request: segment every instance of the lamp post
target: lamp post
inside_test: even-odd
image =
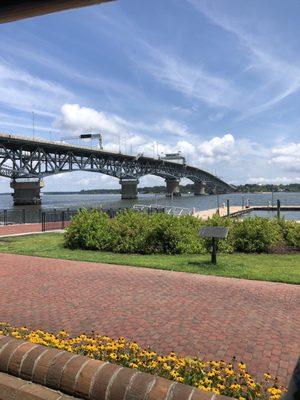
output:
[[[219,197],[218,188],[216,185],[215,190],[216,188],[217,202],[217,208],[219,214],[220,203],[219,205]]]

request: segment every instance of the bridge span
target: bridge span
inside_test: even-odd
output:
[[[222,193],[234,191],[234,187],[215,176],[201,169],[184,164],[143,156],[137,156],[119,153],[109,152],[92,148],[71,145],[61,142],[50,141],[0,133],[0,176],[6,177],[11,180],[11,186],[14,190],[14,205],[35,204],[40,204],[40,190],[44,185],[43,178],[52,175],[75,171],[87,171],[105,174],[119,179],[121,190],[122,199],[137,199],[137,187],[140,177],[147,175],[156,175],[166,180],[166,196],[180,196],[179,182],[184,177],[194,182],[194,195],[217,192]]]

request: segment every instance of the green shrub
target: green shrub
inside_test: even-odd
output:
[[[242,220],[233,220],[229,218],[222,218],[217,215],[206,221],[201,220],[191,216],[178,217],[162,213],[151,214],[139,213],[132,210],[118,213],[114,219],[110,219],[106,214],[100,210],[87,211],[82,209],[73,219],[65,234],[65,247],[89,249],[124,253],[155,254],[202,254],[211,251],[211,239],[204,239],[199,237],[199,230],[202,225],[211,226],[229,226],[229,233],[227,239],[218,241],[218,251],[230,253],[234,251],[257,253],[284,250],[288,247],[300,249],[300,225],[291,221],[261,218],[262,217],[246,218]]]
[[[106,214],[98,210],[88,211],[84,209],[78,212],[72,219],[72,221],[65,234],[64,239],[65,246],[71,248],[79,248],[95,250],[110,250],[113,237],[109,218]]]
[[[234,250],[248,253],[255,252],[259,253],[262,252],[269,252],[273,247],[283,242],[280,226],[277,220],[258,217],[246,218],[242,221],[235,221],[232,231],[232,237]]]
[[[111,224],[112,237],[111,250],[115,252],[124,253],[144,253],[145,243],[147,232],[150,229],[151,221],[147,214],[126,210],[126,211],[117,213],[116,217],[110,222]]]
[[[203,241],[200,240],[198,233],[201,221],[191,216],[185,216],[180,218],[162,213],[158,213],[149,215],[132,211],[126,211],[118,213],[114,219],[110,220],[106,214],[98,210],[94,210],[90,212],[86,210],[81,210],[73,219],[65,234],[65,246],[72,248],[78,248],[111,251],[121,253],[162,254],[189,254],[204,253],[206,250]]]
[[[201,224],[201,221],[193,217],[187,216],[178,217],[165,214],[153,214],[150,219],[150,228],[146,236],[145,253],[150,254],[158,253],[163,254],[194,254],[205,253],[205,247],[203,241],[199,240],[198,232]]]
[[[296,249],[300,249],[300,224],[294,221],[289,221],[282,219],[279,221],[279,225],[281,229],[283,237],[286,243],[286,245],[292,247]]]

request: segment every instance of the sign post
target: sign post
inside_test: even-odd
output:
[[[280,219],[280,213],[281,203],[279,199],[277,201],[277,218]]]
[[[230,216],[230,202],[228,198],[226,202],[227,202],[227,216]]]
[[[216,265],[217,263],[217,239],[224,239],[227,237],[229,229],[228,227],[214,226],[207,226],[200,228],[199,235],[200,237],[207,238],[211,238],[212,240],[212,247],[211,260],[212,264]]]

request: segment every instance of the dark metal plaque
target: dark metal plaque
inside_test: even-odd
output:
[[[200,228],[199,233],[200,237],[217,238],[226,238],[228,233],[229,229],[228,227],[214,226],[208,226]]]

